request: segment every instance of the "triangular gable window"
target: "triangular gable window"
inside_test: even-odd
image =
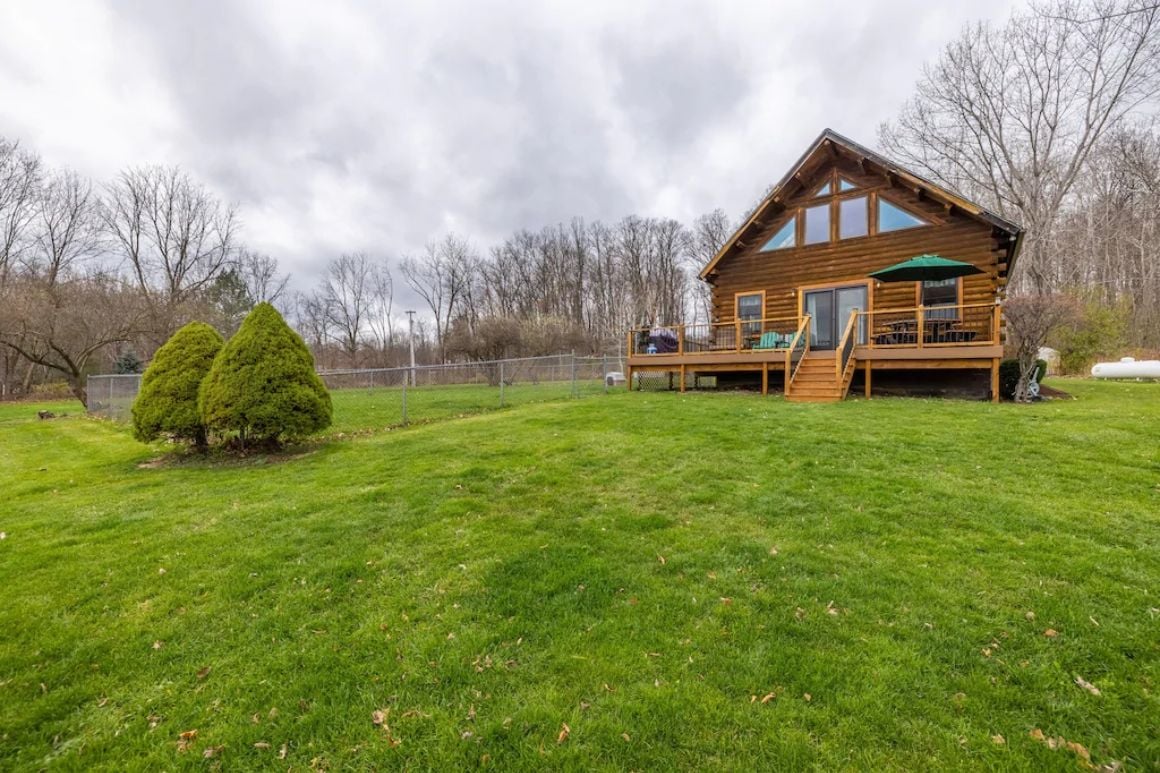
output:
[[[839,192],[843,192],[853,190],[858,187],[852,182],[844,178],[839,177],[839,183],[838,188]]]
[[[819,197],[831,194],[832,192],[832,186],[830,182],[827,182],[820,188],[815,192],[814,197]]]
[[[881,233],[928,225],[929,222],[879,197],[878,202],[877,231]]]
[[[788,220],[764,245],[761,249],[762,252],[789,248],[796,246],[796,225],[797,219],[796,215]]]

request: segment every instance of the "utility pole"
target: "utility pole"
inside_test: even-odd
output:
[[[414,310],[408,310],[405,312],[408,316],[409,324],[409,339],[410,361],[410,378],[412,387],[416,386],[415,361],[414,336]]]

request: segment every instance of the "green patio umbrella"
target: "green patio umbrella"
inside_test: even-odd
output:
[[[909,282],[945,280],[985,272],[971,264],[930,254],[924,254],[870,273],[869,276],[883,282]]]

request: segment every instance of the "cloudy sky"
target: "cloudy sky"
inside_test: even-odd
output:
[[[576,217],[613,220],[630,213],[671,216],[685,221],[719,206],[737,216],[827,126],[874,146],[876,128],[910,93],[923,65],[970,20],[1006,17],[1014,4],[1005,0],[975,0],[971,3],[887,2],[602,2],[342,2],[310,0],[72,0],[0,3],[0,133],[41,153],[50,164],[70,166],[101,180],[138,163],[179,164],[241,209],[246,242],[277,257],[304,287],[330,257],[352,249],[395,258],[450,230],[469,237],[481,251],[515,229],[540,227]]]

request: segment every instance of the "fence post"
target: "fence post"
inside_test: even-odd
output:
[[[403,381],[402,400],[402,425],[407,427],[408,421],[407,388],[409,379],[406,375]]]
[[[571,357],[571,396],[574,398],[578,397],[576,359],[575,350],[572,350]]]
[[[501,359],[499,366],[499,403],[501,408],[505,406],[505,372],[504,363]]]
[[[601,379],[603,383],[603,390],[606,395],[608,393],[607,360],[606,355],[602,353],[602,358]]]

